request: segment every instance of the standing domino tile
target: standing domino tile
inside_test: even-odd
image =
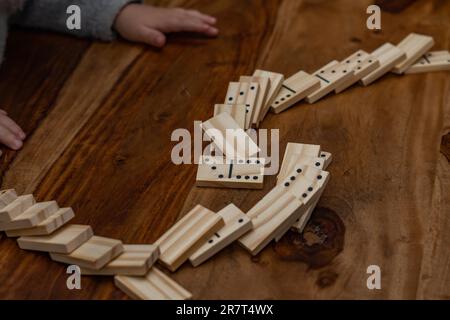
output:
[[[216,232],[224,226],[224,222],[222,217],[207,209],[200,205],[197,205],[157,240],[154,244],[159,246],[160,250],[160,254],[159,261],[172,272],[176,271],[200,246]]]
[[[314,76],[320,80],[320,87],[305,98],[308,103],[314,103],[320,99],[333,91],[338,87],[344,83],[345,83],[354,77],[354,71],[350,68],[345,65],[341,65],[337,60],[332,61],[322,68],[314,73]]]
[[[285,110],[306,97],[320,88],[320,81],[318,78],[311,75],[303,71],[299,71],[299,72],[293,75],[283,82],[282,86],[276,97],[273,102],[271,108],[272,112],[279,113]]]
[[[372,56],[380,62],[380,66],[364,77],[360,81],[365,87],[375,81],[390,71],[391,71],[394,66],[405,59],[406,59],[406,53],[402,50],[395,46],[390,43],[386,43],[371,53],[371,57]]]
[[[252,221],[242,211],[233,204],[230,204],[217,213],[219,215],[224,219],[225,226],[219,230],[209,239],[195,252],[191,256],[189,259],[192,265],[195,267],[201,264],[205,261],[213,256],[221,250],[226,247],[252,229]]]
[[[200,187],[238,188],[255,189],[259,189],[263,188],[265,158],[250,158],[246,160],[239,160],[235,162],[232,161],[227,163],[222,157],[202,156],[199,161],[198,169],[196,179],[196,185]]]
[[[258,95],[259,88],[259,84],[255,82],[230,82],[227,92],[224,104],[244,104],[246,107],[246,114],[245,129],[250,128],[252,121],[254,110],[256,106]]]
[[[253,74],[253,76],[262,77],[266,77],[270,79],[269,91],[268,92],[265,104],[262,109],[260,115],[260,123],[264,119],[280,90],[284,80],[284,76],[282,74],[268,71],[261,70],[257,69]]]
[[[245,159],[254,155],[260,151],[259,147],[255,144],[249,135],[243,130],[239,126],[233,118],[228,113],[222,113],[202,123],[201,126],[207,136],[213,141],[215,146],[225,155],[227,159]]]
[[[149,245],[130,245],[123,245],[123,252],[116,258],[99,270],[97,270],[86,268],[81,268],[81,275],[99,275],[103,276],[112,275],[124,275],[145,276],[149,270],[157,260],[160,254],[159,246]]]
[[[336,87],[335,92],[339,93],[343,91],[352,85],[357,82],[380,66],[380,64],[378,60],[363,50],[359,50],[353,54],[340,62],[341,65],[345,65],[350,69],[354,71],[354,76],[343,83]]]
[[[429,52],[423,55],[421,59],[409,67],[405,72],[405,74],[410,74],[427,72],[442,71],[450,70],[450,55],[449,51],[435,51],[433,52]]]
[[[46,219],[37,225],[33,227],[29,228],[5,231],[8,237],[33,236],[44,235],[48,235],[52,233],[61,227],[69,221],[74,217],[74,211],[70,208],[62,208],[57,211]]]
[[[214,107],[214,116],[216,116],[220,114],[221,113],[227,113],[234,119],[241,129],[245,129],[246,110],[246,106],[243,104],[236,104],[232,105],[226,104],[216,104]]]
[[[133,299],[140,300],[184,300],[192,298],[192,294],[186,290],[177,283],[155,267],[152,267],[145,277],[128,276],[118,275],[114,277],[114,281],[115,285]]]
[[[51,259],[55,261],[78,266],[90,269],[99,270],[109,262],[118,256],[123,252],[123,246],[120,240],[113,239],[97,236],[94,235],[80,246],[68,254],[56,253],[51,252],[50,255]]]
[[[87,241],[93,236],[93,231],[91,227],[86,225],[69,225],[58,230],[51,235],[39,236],[28,236],[20,237],[17,241],[20,248],[26,250],[42,251],[60,253],[70,253]]]
[[[242,84],[243,82],[252,83],[258,83],[259,88],[252,117],[251,124],[258,128],[260,120],[261,113],[266,102],[267,95],[269,91],[270,87],[270,80],[268,77],[256,76],[241,76],[239,80]]]
[[[411,33],[400,42],[397,46],[400,49],[406,54],[406,58],[397,64],[395,66],[392,71],[397,74],[402,74],[434,45],[434,39],[429,36]]]

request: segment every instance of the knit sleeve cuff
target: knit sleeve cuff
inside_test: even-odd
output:
[[[127,5],[131,3],[142,3],[142,0],[97,0],[95,1],[90,1],[89,5],[91,6],[88,19],[86,22],[86,26],[87,30],[91,35],[92,37],[107,41],[113,40],[117,35],[113,28],[114,23],[117,16],[120,11]]]

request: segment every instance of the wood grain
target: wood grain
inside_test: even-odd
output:
[[[37,201],[56,200],[61,207],[72,207],[76,215],[73,223],[90,224],[97,235],[119,239],[126,243],[152,243],[197,203],[216,211],[233,202],[246,213],[275,183],[275,177],[268,177],[263,190],[224,190],[195,188],[196,165],[172,165],[170,135],[175,128],[186,128],[193,133],[193,120],[206,120],[212,116],[214,103],[223,102],[228,83],[259,68],[290,75],[300,70],[312,72],[334,59],[341,60],[359,49],[370,52],[385,42],[397,43],[411,31],[433,36],[439,49],[450,49],[450,3],[437,0],[419,0],[400,13],[383,13],[381,33],[365,29],[366,9],[371,1],[329,1],[307,0],[230,1],[178,0],[157,2],[164,5],[182,5],[218,15],[221,35],[212,40],[190,35],[170,36],[168,45],[160,51],[120,41],[108,45],[51,34],[18,30],[11,34],[5,62],[0,70],[0,103],[25,129],[29,138],[20,152],[6,151],[1,159],[2,189],[15,188],[19,193],[34,192]],[[281,151],[288,141],[319,144],[335,157],[329,168],[331,179],[303,236],[288,233],[277,245],[271,245],[254,258],[234,244],[197,268],[185,265],[171,276],[198,299],[295,299],[450,298],[450,233],[450,169],[441,140],[450,130],[450,74],[443,72],[405,76],[387,75],[367,88],[353,87],[336,96],[329,96],[312,105],[300,104],[278,115],[268,114],[261,128],[280,128]],[[82,290],[67,290],[65,268],[43,254],[19,250],[14,240],[0,234],[0,299],[123,299],[127,296],[116,288],[110,277],[82,277]],[[366,268],[372,264],[378,264],[382,271],[382,290],[368,291]]]

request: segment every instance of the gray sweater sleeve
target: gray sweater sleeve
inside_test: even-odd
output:
[[[112,28],[115,19],[120,10],[127,4],[134,2],[142,2],[133,0],[27,0],[23,9],[10,19],[12,23],[21,26],[38,28],[71,34],[76,36],[94,38],[108,41],[114,39],[115,34]],[[67,9],[70,5],[78,5],[81,10],[81,30],[69,30],[66,25],[66,21],[70,15],[66,13]]]

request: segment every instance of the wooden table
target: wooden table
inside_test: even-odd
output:
[[[123,42],[101,43],[34,31],[16,30],[10,34],[5,62],[0,69],[0,104],[24,129],[29,137],[20,152],[4,151],[0,164],[2,189],[14,188],[21,193],[34,193],[38,200],[57,200],[60,206],[72,206],[76,214],[75,223],[91,224],[96,234],[121,239],[125,243],[151,243],[197,203],[217,211],[231,201],[246,211],[274,186],[275,177],[268,177],[263,190],[253,191],[195,188],[196,165],[175,165],[169,160],[174,143],[169,140],[175,128],[193,129],[193,120],[207,120],[212,114],[212,105],[223,101],[228,82],[250,73],[257,67],[290,75],[301,69],[311,73],[333,59],[342,59],[361,48],[369,51],[388,41],[396,43],[412,31],[434,36],[436,49],[450,49],[450,2],[434,0],[400,1],[382,14],[382,32],[366,30],[366,8],[371,1],[340,1],[288,0],[250,1],[160,1],[164,5],[187,5],[217,16],[220,21],[221,37],[211,40],[189,35],[171,37],[167,46],[161,51]],[[280,128],[281,152],[288,141],[318,144],[335,156],[329,169],[332,178],[303,236],[290,232],[277,244],[272,244],[254,259],[237,245],[225,249],[213,259],[197,268],[186,265],[171,276],[200,299],[329,299],[450,298],[450,134],[450,72],[399,76],[390,74],[368,87],[355,86],[338,95],[332,95],[312,105],[302,103],[278,115],[269,114],[262,128]],[[83,277],[81,291],[66,289],[66,267],[49,259],[48,255],[20,250],[15,241],[0,234],[0,299],[125,299],[125,295],[113,285],[112,277]],[[382,290],[367,290],[368,265],[379,265],[382,273]]]

